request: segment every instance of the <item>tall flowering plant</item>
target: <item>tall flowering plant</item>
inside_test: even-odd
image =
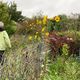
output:
[[[61,30],[60,22],[61,20],[60,16],[56,16],[52,18],[50,18],[48,19],[47,28],[49,32],[54,31],[52,30],[59,31]]]
[[[36,26],[35,24],[36,28],[35,26],[34,33],[29,35],[28,39],[31,41],[39,41],[43,38],[48,36],[49,35],[49,31],[48,33],[47,28],[48,16],[42,16],[44,17],[40,19],[36,19],[36,24],[35,22]],[[31,29],[33,29],[34,27],[33,25]]]

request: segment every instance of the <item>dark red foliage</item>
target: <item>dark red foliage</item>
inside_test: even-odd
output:
[[[52,56],[54,56],[54,57],[58,54],[62,55],[60,54],[62,53],[61,50],[64,43],[68,44],[69,48],[69,55],[74,54],[78,54],[77,50],[78,52],[79,50],[79,46],[77,49],[78,44],[76,44],[76,42],[70,37],[64,36],[60,36],[55,33],[50,33],[48,40],[49,38],[49,42],[51,50]]]

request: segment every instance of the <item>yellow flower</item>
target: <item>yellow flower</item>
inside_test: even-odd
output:
[[[42,30],[43,33],[45,31],[45,27],[43,27]]]
[[[48,17],[49,16],[44,16],[45,21]]]
[[[58,22],[60,21],[60,17],[59,16],[55,16],[54,19],[57,23]]]
[[[35,39],[37,39],[37,35],[35,35]]]
[[[46,32],[45,35],[48,36],[49,36],[49,32]]]
[[[29,36],[29,40],[32,40],[32,36]]]
[[[44,16],[43,21],[44,26],[47,22],[47,16]]]
[[[37,24],[42,24],[42,21],[37,19]]]
[[[40,19],[39,24],[42,24],[42,21]]]
[[[35,33],[38,34],[38,32]]]

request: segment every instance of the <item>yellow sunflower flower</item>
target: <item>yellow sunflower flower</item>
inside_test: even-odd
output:
[[[59,16],[55,16],[54,19],[57,23],[58,22],[60,21],[60,17]]]

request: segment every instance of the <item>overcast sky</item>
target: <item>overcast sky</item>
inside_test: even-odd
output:
[[[31,16],[35,14],[41,10],[42,12],[43,10],[43,14],[50,16],[52,16],[65,13],[65,14],[69,15],[67,14],[74,13],[80,13],[80,0],[2,0],[5,1],[9,1],[7,2],[14,1],[17,3],[18,9],[19,10],[21,10],[23,15],[31,17],[29,16]]]

